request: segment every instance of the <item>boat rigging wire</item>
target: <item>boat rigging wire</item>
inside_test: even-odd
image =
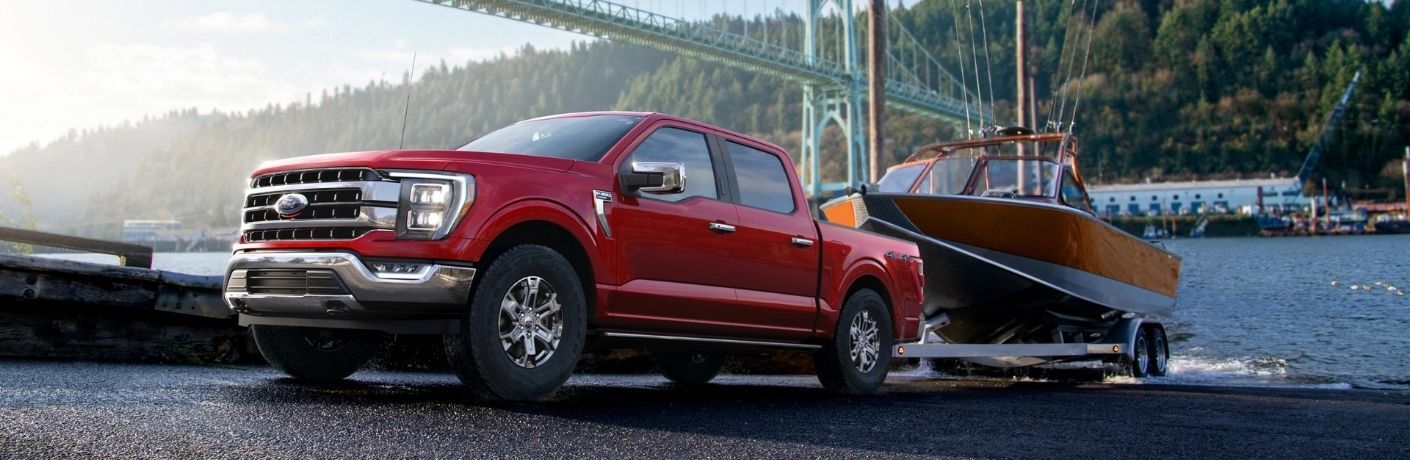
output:
[[[1089,58],[1092,40],[1095,31],[1096,23],[1096,10],[1100,2],[1094,2],[1091,10],[1088,14],[1089,29],[1087,34],[1081,73],[1077,82],[1076,94],[1073,107],[1072,112],[1068,126],[1068,133],[1072,132],[1075,126],[1075,120],[1082,95],[1082,86],[1084,82]]]
[[[996,107],[995,102],[995,93],[992,76],[992,67],[990,57],[990,51],[987,39],[987,30],[983,6],[983,0],[979,0],[979,12],[981,31],[981,36],[983,39],[983,45],[985,53],[986,72],[989,86],[990,108],[990,125],[997,125],[997,120],[994,112]]]
[[[1081,9],[1075,9],[1075,0],[1071,0],[1067,22],[1068,32],[1065,36],[1063,47],[1064,53],[1068,56],[1066,63],[1060,62],[1057,83],[1059,91],[1061,95],[1057,104],[1056,116],[1048,119],[1054,131],[1062,132],[1062,121],[1066,113],[1066,104],[1069,92],[1069,84],[1075,72],[1077,49],[1071,45],[1081,39],[1081,26],[1074,27],[1073,24],[1078,12],[1086,11],[1089,0],[1084,0]],[[1070,48],[1072,49],[1071,53],[1065,52]]]
[[[970,48],[973,67],[976,78],[976,95],[979,102],[977,108],[978,114],[977,118],[982,131],[984,120],[983,100],[984,102],[983,88],[980,82],[980,78],[978,66],[977,53],[974,37],[975,31],[972,10],[972,4],[970,0],[966,0],[965,10],[969,29],[970,43]]]
[[[972,132],[970,108],[971,102],[969,99],[967,76],[963,56],[963,51],[959,18],[957,0],[951,0],[950,5],[952,10],[953,26],[956,37],[955,43],[957,52],[956,57],[960,67],[960,73],[962,80],[960,93],[964,102],[966,130],[965,129],[967,139],[971,138],[970,133]]]

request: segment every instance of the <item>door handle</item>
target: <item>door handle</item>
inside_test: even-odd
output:
[[[709,224],[709,229],[713,231],[724,233],[732,233],[736,231],[736,227],[735,226],[719,222],[713,222]]]
[[[814,243],[814,241],[809,239],[795,236],[791,240],[792,244],[798,247],[803,248],[811,247]]]

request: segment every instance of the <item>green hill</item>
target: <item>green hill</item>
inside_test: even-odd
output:
[[[1398,161],[1410,131],[1410,4],[1344,0],[1125,0],[1100,4],[1076,124],[1084,145],[1083,167],[1091,182],[1292,173],[1300,164],[1332,104],[1357,68],[1367,71],[1357,97],[1318,171],[1350,189],[1393,188],[1398,182]],[[18,175],[34,203],[40,229],[113,238],[123,218],[178,218],[190,226],[234,227],[244,176],[262,160],[317,153],[397,147],[405,92],[402,84],[370,83],[334,88],[302,100],[243,113],[198,114],[184,111],[71,136],[0,157],[0,171]],[[446,148],[516,120],[560,112],[614,109],[660,111],[688,116],[767,138],[793,150],[798,146],[801,89],[778,79],[640,47],[599,42],[560,51],[522,50],[514,56],[458,66],[438,64],[415,82],[406,140],[407,148]],[[1039,98],[1052,102],[1061,60],[1084,47],[1062,47],[1070,39],[1068,2],[1033,2],[1031,37]],[[954,1],[928,0],[896,14],[938,57],[952,62],[971,53],[969,38],[956,43]],[[986,1],[987,28],[999,119],[1011,119],[1014,89],[1012,5]],[[928,119],[892,113],[885,157],[894,162],[919,145],[962,135],[952,127]],[[842,168],[838,148],[825,153],[824,177],[837,178]],[[719,17],[716,23],[742,31],[743,19]],[[770,17],[775,32],[798,17]],[[0,198],[0,212],[13,213],[16,205],[8,196]],[[828,145],[839,145],[837,132],[827,132]],[[761,33],[756,18],[749,32]]]

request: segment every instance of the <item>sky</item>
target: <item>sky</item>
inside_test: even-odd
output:
[[[397,83],[410,66],[414,52],[421,71],[443,59],[450,65],[490,59],[530,44],[539,49],[561,49],[591,37],[411,0],[186,1],[166,0],[73,0],[62,2],[0,0],[0,109],[0,156],[31,143],[46,144],[73,129],[92,129],[184,109],[238,111],[296,101],[343,84],[361,85],[378,78]],[[775,9],[798,10],[805,0],[617,0],[623,4],[694,20],[722,11],[751,16]]]

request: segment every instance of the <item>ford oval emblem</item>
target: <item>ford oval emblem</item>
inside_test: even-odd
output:
[[[285,194],[277,200],[274,206],[276,212],[282,217],[288,218],[296,216],[308,206],[309,202],[307,198],[303,195],[298,193]]]

